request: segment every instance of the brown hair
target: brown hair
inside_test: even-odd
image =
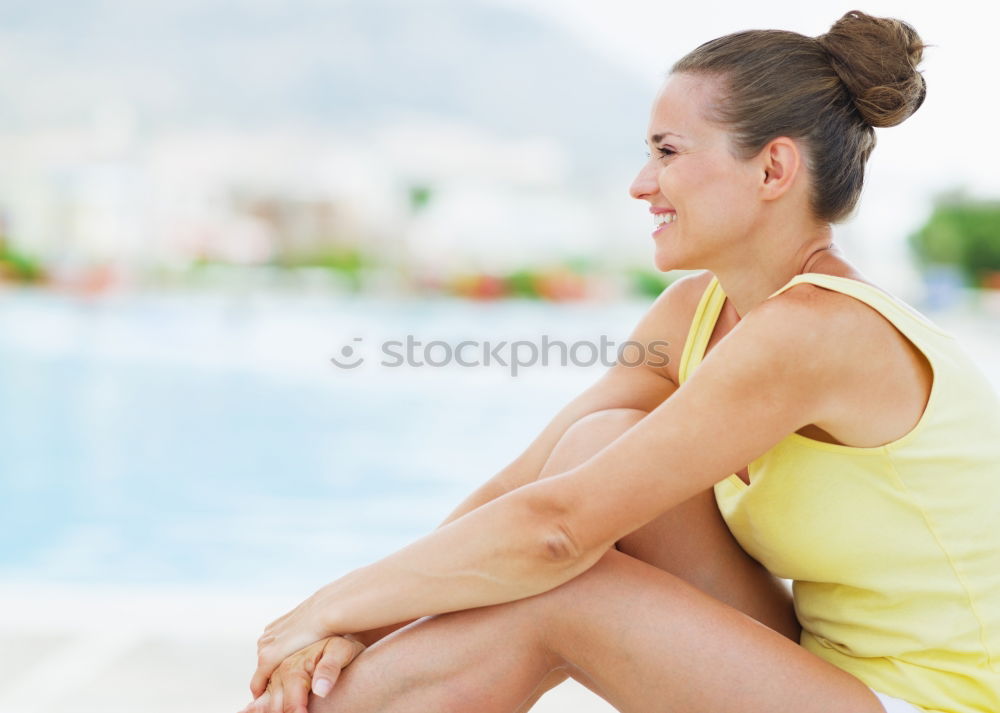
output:
[[[758,154],[771,139],[784,135],[805,143],[804,159],[812,181],[811,208],[817,220],[842,222],[853,210],[861,194],[866,163],[876,143],[874,127],[896,126],[916,111],[924,101],[927,89],[922,75],[916,70],[925,47],[913,27],[898,19],[877,18],[855,10],[844,14],[827,33],[814,38],[783,30],[752,30],[729,34],[701,45],[674,64],[669,72],[702,75],[721,79],[720,92],[710,109],[708,118],[730,130],[733,154],[744,161]]]

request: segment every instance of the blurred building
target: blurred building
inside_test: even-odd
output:
[[[24,10],[1,31],[19,39],[0,87],[0,148],[9,159],[0,168],[0,206],[13,244],[64,270],[101,264],[137,275],[160,266],[181,267],[199,261],[252,265],[290,263],[359,251],[385,264],[413,264],[417,269],[506,268],[599,249],[614,221],[605,210],[609,183],[624,198],[629,169],[639,164],[648,98],[639,80],[546,20],[493,3],[441,0],[417,7],[396,0],[279,6],[218,2],[188,7],[157,1],[136,6],[85,1],[64,5],[58,22],[50,12]]]

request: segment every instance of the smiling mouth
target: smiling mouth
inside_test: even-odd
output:
[[[677,213],[672,211],[671,212],[654,214],[654,229],[653,234],[657,233],[677,220]]]

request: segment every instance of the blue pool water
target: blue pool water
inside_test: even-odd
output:
[[[555,305],[531,302],[473,303],[448,300],[384,301],[281,294],[138,294],[89,300],[39,291],[0,292],[0,582],[241,587],[259,591],[317,586],[394,551],[435,528],[468,493],[517,455],[564,404],[602,374],[603,366],[530,366],[516,376],[500,367],[458,368],[381,367],[377,345],[409,334],[423,340],[539,340],[542,334],[568,341],[624,340],[649,303]],[[997,318],[948,322],[1000,389],[1000,330]],[[366,360],[357,370],[336,369],[329,360],[349,344]]]
[[[410,332],[427,339],[532,338],[544,333],[576,338],[625,338],[644,306],[634,302],[603,307],[515,303],[500,305],[437,301],[399,303],[270,295],[137,295],[92,301],[41,292],[8,291],[0,301],[0,580],[64,583],[189,584],[266,588],[322,583],[391,552],[433,529],[467,493],[518,454],[564,403],[598,377],[603,367],[534,367],[517,376],[495,368],[382,368],[371,357],[363,368],[348,372],[333,367],[328,360],[360,333],[368,344]]]

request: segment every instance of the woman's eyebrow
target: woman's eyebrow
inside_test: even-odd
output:
[[[662,133],[654,134],[651,138],[653,143],[657,143],[667,136],[675,136],[682,139],[685,138],[681,135],[671,131],[667,131]]]

